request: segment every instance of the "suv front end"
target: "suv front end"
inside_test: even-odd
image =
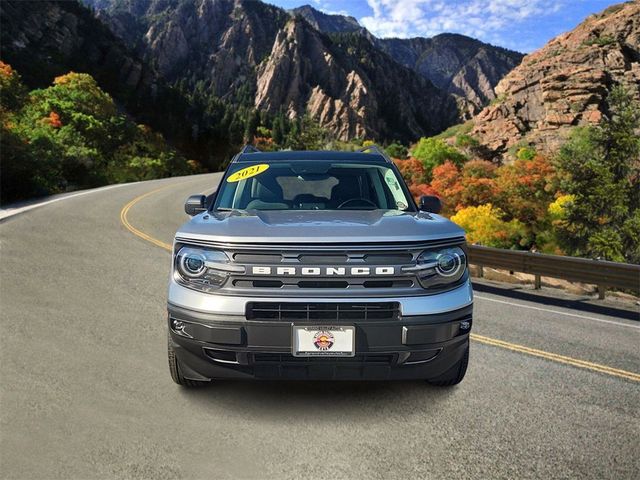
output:
[[[176,233],[168,301],[169,361],[174,381],[191,387],[221,378],[354,380],[423,379],[439,385],[452,385],[461,381],[467,368],[473,299],[463,231],[440,215],[416,209],[395,167],[382,155],[315,152],[289,152],[277,154],[250,153],[242,155],[228,168],[212,206],[196,215]]]

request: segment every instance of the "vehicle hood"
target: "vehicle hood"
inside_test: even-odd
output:
[[[253,211],[207,212],[197,215],[179,229],[176,236],[181,238],[226,243],[260,244],[271,243],[353,243],[418,242],[460,237],[464,236],[464,231],[454,223],[439,215],[422,212],[407,212],[380,210],[305,211]]]

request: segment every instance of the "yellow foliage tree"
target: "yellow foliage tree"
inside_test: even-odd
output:
[[[466,231],[467,239],[469,243],[495,247],[500,248],[511,248],[518,245],[523,236],[524,226],[517,220],[503,221],[504,212],[491,204],[489,203],[482,205],[462,208],[450,219]]]

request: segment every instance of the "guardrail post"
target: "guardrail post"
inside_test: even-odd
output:
[[[483,265],[479,265],[478,274],[479,279],[484,277],[484,269]]]
[[[597,288],[598,288],[598,298],[602,300],[603,299],[605,299],[606,287],[605,285],[599,284]]]
[[[535,276],[534,285],[534,289],[538,290],[541,289],[541,275],[537,274]]]

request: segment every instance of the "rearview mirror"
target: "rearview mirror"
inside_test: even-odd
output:
[[[437,214],[441,212],[442,208],[442,203],[440,199],[435,196],[430,196],[429,195],[420,197],[419,208],[422,211]]]
[[[184,207],[185,211],[188,215],[193,216],[205,211],[206,211],[206,195],[191,195],[186,201]]]

